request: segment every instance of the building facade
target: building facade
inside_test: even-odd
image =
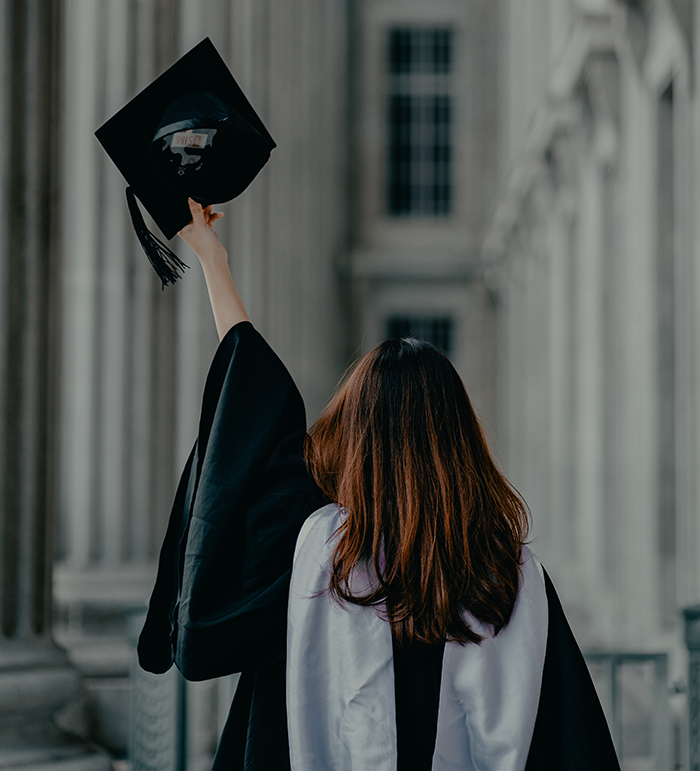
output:
[[[427,4],[418,0],[363,0],[351,4],[350,41],[351,128],[352,136],[350,248],[348,276],[352,300],[351,349],[364,351],[388,335],[413,333],[426,338],[446,349],[465,381],[477,407],[494,433],[497,404],[495,397],[495,305],[481,259],[481,243],[494,198],[497,181],[498,123],[498,70],[499,2],[439,0]]]
[[[501,390],[506,467],[532,508],[535,549],[552,574],[580,642],[587,648],[667,654],[672,691],[684,691],[687,668],[680,609],[700,601],[700,520],[698,516],[699,352],[698,192],[700,184],[697,81],[698,13],[691,1],[607,2],[603,0],[504,2],[501,160],[498,205],[486,238],[484,255],[497,266],[503,315],[499,320]],[[673,763],[687,763],[688,728],[681,694],[670,696]],[[639,721],[637,734],[627,740],[627,754],[640,763],[649,751],[642,700],[630,696]],[[643,686],[633,678],[627,685],[628,695]]]

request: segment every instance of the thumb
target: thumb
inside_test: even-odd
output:
[[[203,209],[202,205],[198,203],[192,198],[188,198],[188,202],[189,206],[193,219],[194,225],[205,224],[204,217]]]

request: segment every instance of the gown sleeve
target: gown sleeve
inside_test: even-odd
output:
[[[219,344],[206,381],[197,440],[184,469],[174,501],[160,557],[156,581],[137,651],[142,668],[157,673],[165,672],[174,662],[188,680],[202,680],[266,664],[284,655],[287,598],[296,536],[308,515],[326,502],[308,473],[301,454],[306,430],[304,402],[283,363],[248,321],[235,325]]]

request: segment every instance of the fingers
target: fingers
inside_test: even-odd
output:
[[[224,216],[222,212],[212,212],[211,209],[213,205],[211,205],[204,209],[204,216],[206,224],[213,224],[217,220]]]
[[[188,198],[188,203],[193,219],[190,225],[197,226],[208,225],[223,217],[223,212],[213,212],[212,210],[214,205],[211,204],[204,208],[192,198]]]

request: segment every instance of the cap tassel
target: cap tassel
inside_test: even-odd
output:
[[[134,194],[131,187],[127,187],[126,192],[127,201],[134,229],[145,254],[161,281],[163,290],[167,284],[174,284],[184,273],[184,269],[189,268],[176,254],[154,235],[150,231],[146,225]]]

